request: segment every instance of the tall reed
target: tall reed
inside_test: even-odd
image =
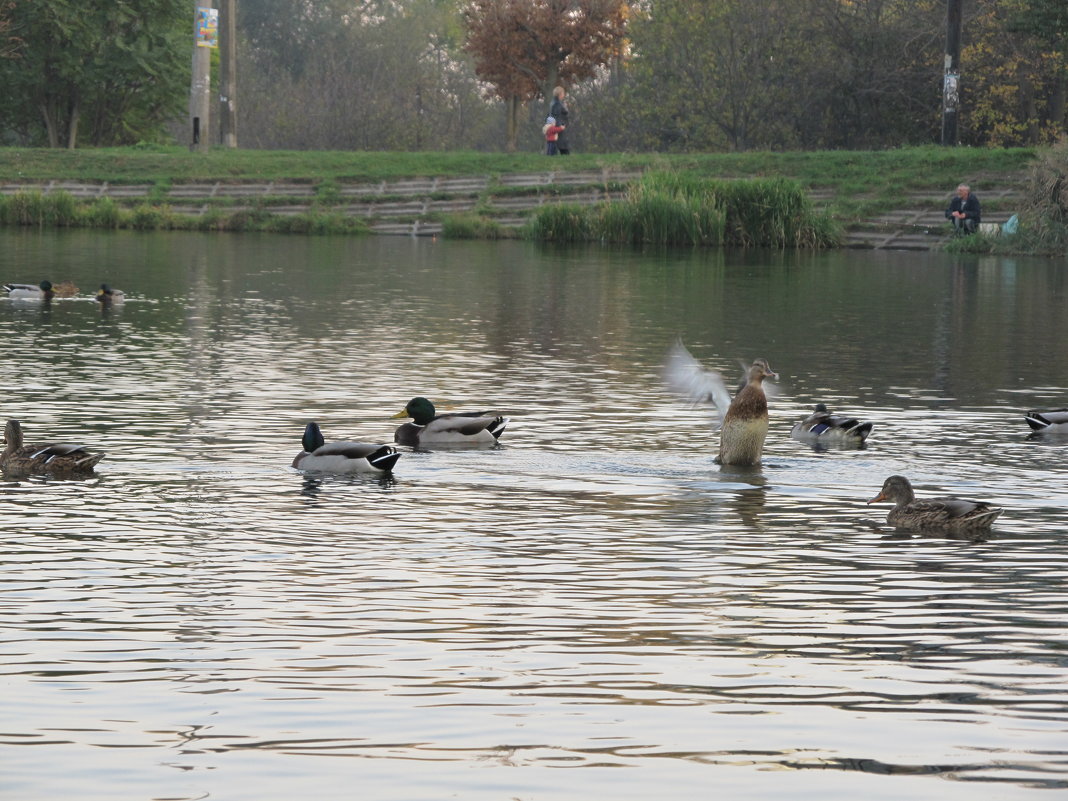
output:
[[[538,209],[525,231],[530,238],[572,241],[584,239],[626,243],[648,243],[682,245],[722,245],[784,247],[828,247],[838,243],[840,234],[830,217],[813,212],[807,195],[798,183],[782,179],[714,180],[677,172],[655,172],[646,174],[621,200],[602,203],[592,207],[566,207],[547,205]]]

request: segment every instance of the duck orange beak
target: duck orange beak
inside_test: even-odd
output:
[[[871,504],[877,502],[889,500],[885,496],[883,492],[880,492],[876,497],[871,499],[872,500],[867,501],[867,504]]]

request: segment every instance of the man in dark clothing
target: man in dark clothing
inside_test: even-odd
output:
[[[965,183],[958,186],[956,194],[945,213],[945,217],[952,222],[956,234],[966,233],[970,234],[975,233],[978,229],[981,217],[980,210],[980,203],[977,197],[970,193],[970,189]]]
[[[568,127],[568,108],[565,99],[565,89],[561,86],[556,86],[553,92],[553,100],[550,109],[550,115],[555,119],[557,124],[566,128]],[[568,155],[570,151],[570,146],[568,136],[566,131],[560,133],[556,143],[557,147],[557,152],[561,155]]]

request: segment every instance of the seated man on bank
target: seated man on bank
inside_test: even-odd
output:
[[[961,184],[957,187],[956,194],[945,213],[946,218],[952,222],[956,234],[966,233],[971,234],[977,231],[981,220],[980,205],[978,198],[970,192],[969,185]]]

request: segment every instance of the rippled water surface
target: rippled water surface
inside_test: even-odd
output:
[[[88,480],[6,479],[0,482],[0,797],[13,800],[698,798],[895,799],[1053,798],[1068,791],[1067,558],[1068,440],[1028,438],[1022,411],[1068,406],[1068,272],[1059,261],[951,258],[939,254],[644,252],[388,239],[12,232],[0,233],[4,281],[74,280],[86,293],[103,280],[129,293],[126,305],[103,311],[87,298],[41,305],[0,301],[5,417],[20,419],[29,440],[77,440],[108,455]],[[317,419],[328,438],[391,441],[395,414],[418,393],[454,410],[496,408],[513,418],[499,449],[405,452],[392,479],[304,475],[290,468],[305,422]],[[657,376],[663,353],[677,335],[708,365],[735,374],[738,360],[765,356],[781,376],[762,468],[719,468],[708,415],[669,395]],[[921,494],[957,494],[993,500],[1007,510],[987,538],[903,535],[885,526],[886,507],[865,506],[890,473],[908,474]],[[867,449],[817,452],[789,438],[790,428],[817,400],[875,421]]]

